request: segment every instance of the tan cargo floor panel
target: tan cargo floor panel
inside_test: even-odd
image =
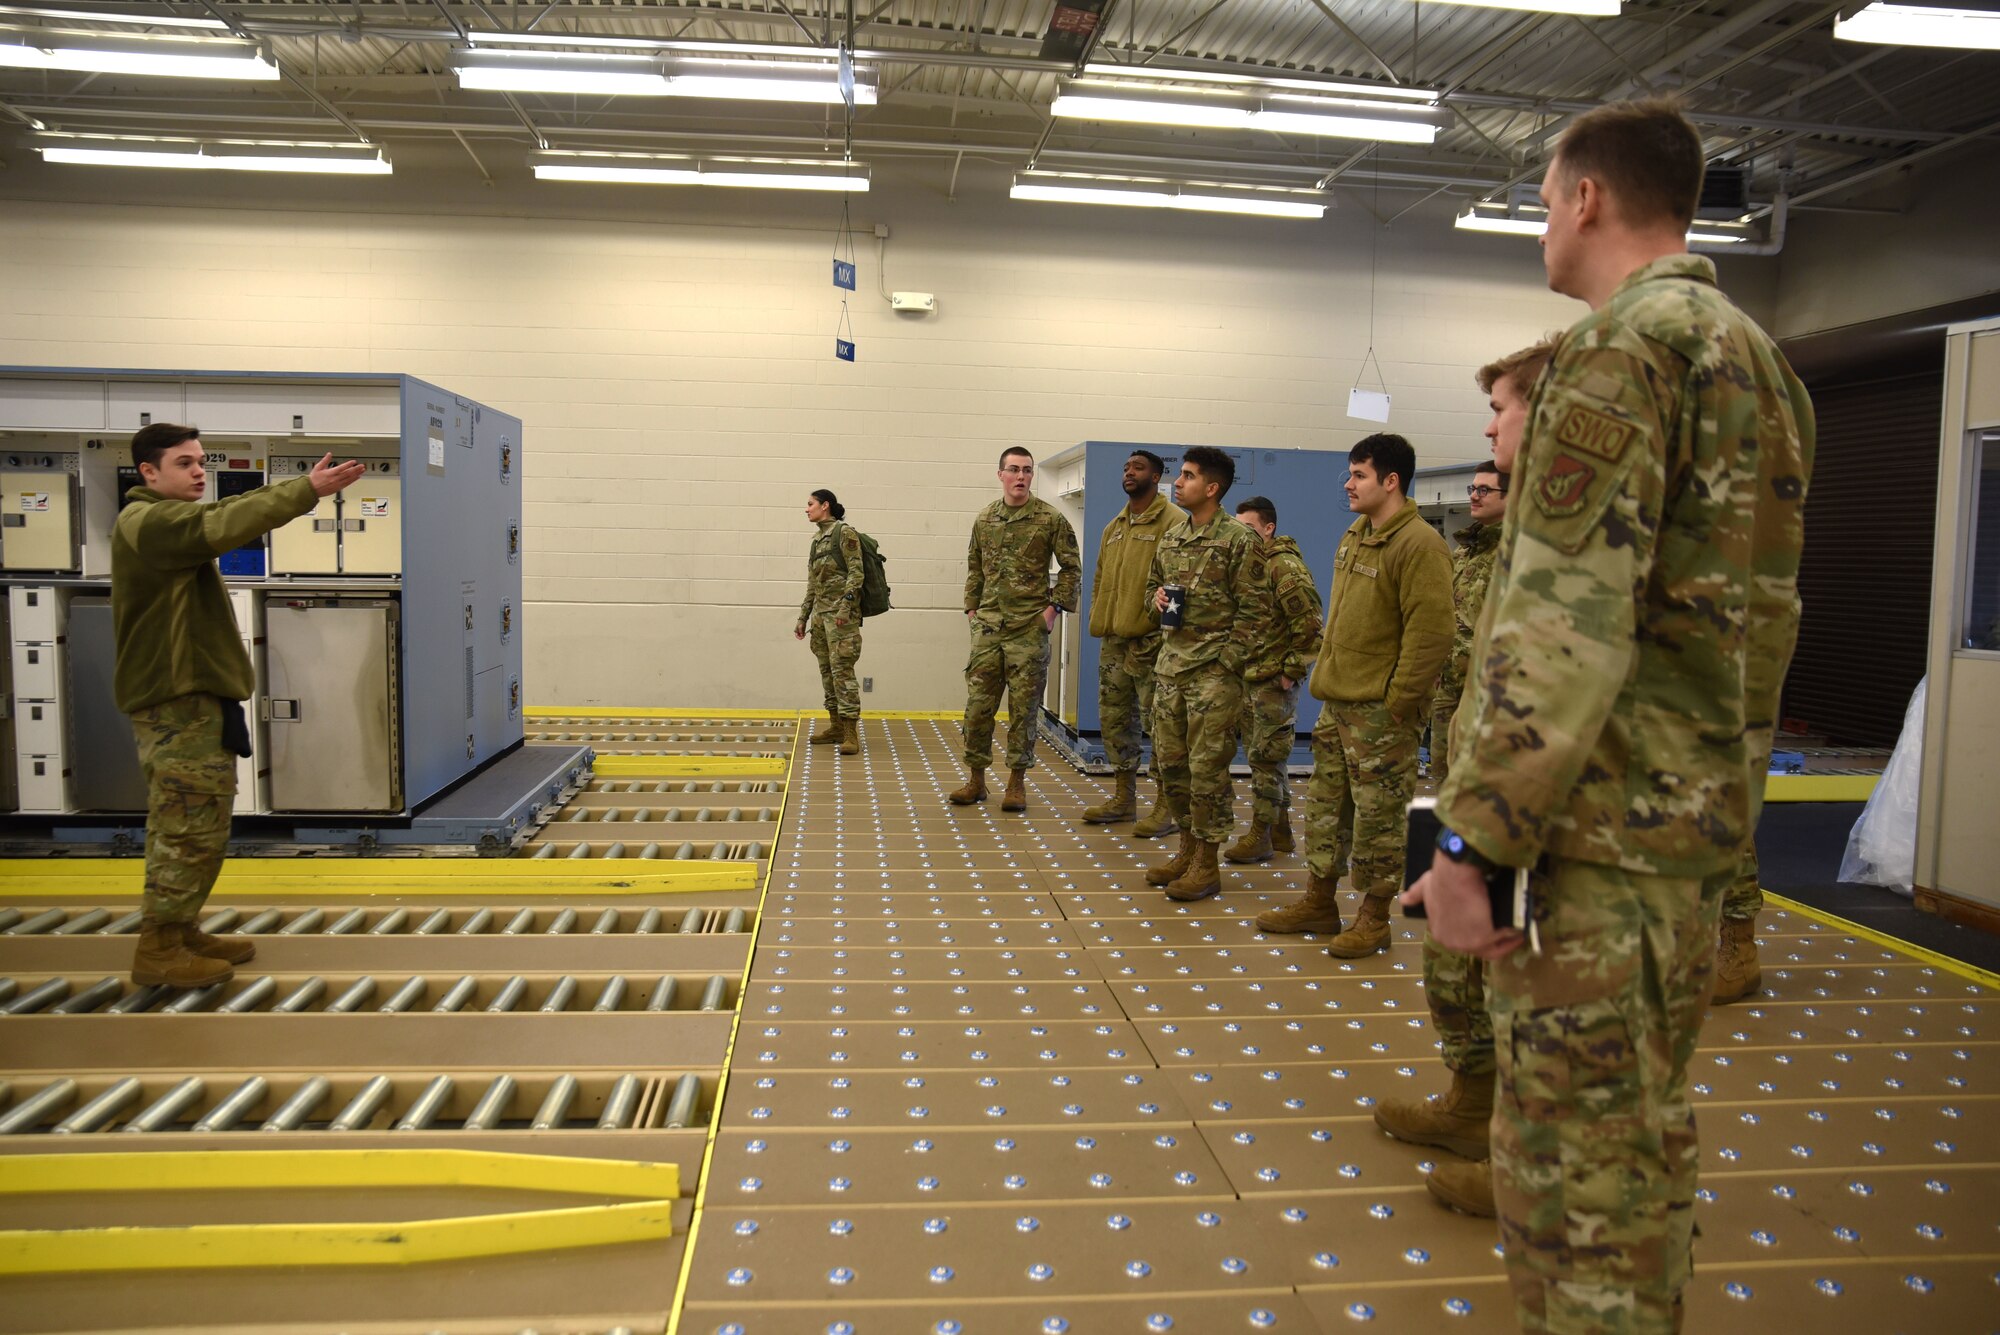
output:
[[[1225,894],[1195,906],[1171,904],[1140,876],[1166,848],[1078,818],[1102,785],[1046,760],[1029,775],[1029,813],[1001,814],[998,784],[985,805],[951,809],[943,796],[962,781],[955,722],[866,720],[861,757],[801,746],[795,760],[678,1330],[728,1335],[1328,1331],[1375,1323],[1391,1329],[1513,1330],[1492,1225],[1434,1207],[1421,1183],[1434,1155],[1381,1136],[1371,1121],[1376,1100],[1444,1085],[1422,993],[1418,926],[1398,922],[1394,948],[1368,961],[1330,961],[1312,938],[1265,938],[1250,919],[1303,887],[1300,857],[1225,873]],[[2000,1038],[1991,991],[1924,960],[1775,908],[1762,920],[1763,997],[1710,1016],[1691,1078],[1702,1111],[1703,1201],[1689,1328],[1728,1332],[1815,1321],[1839,1330],[1986,1328],[2000,1288]]]

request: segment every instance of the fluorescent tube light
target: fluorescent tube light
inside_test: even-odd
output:
[[[684,156],[552,151],[535,154],[530,160],[536,179],[609,183],[866,192],[870,185],[867,166],[858,162],[785,159],[698,159]]]
[[[1251,128],[1278,133],[1291,133],[1428,145],[1434,143],[1438,130],[1436,126],[1422,122],[1387,119],[1360,114],[1274,110],[1256,111],[1251,118]]]
[[[1403,99],[1435,104],[1440,94],[1434,89],[1346,80],[1259,76],[1242,74],[1096,63],[1086,65],[1079,82],[1105,81],[1129,84],[1167,84],[1185,82],[1221,84],[1234,88],[1254,87],[1294,89],[1328,94]]]
[[[1305,192],[1273,191],[1270,197],[1205,192],[1201,186],[1151,180],[1133,180],[1127,185],[1108,184],[1129,178],[1054,175],[1032,176],[1017,176],[1009,192],[1012,199],[1047,202],[1078,203],[1301,219],[1323,218],[1327,205],[1312,199],[1282,197]],[[1226,190],[1229,186],[1216,184],[1207,189]],[[1249,192],[1256,187],[1235,187]]]
[[[1338,105],[1344,110],[1315,111],[1261,108],[1249,105],[1158,101],[1067,93],[1058,95],[1051,104],[1052,116],[1203,128],[1256,129],[1278,132],[1425,144],[1435,141],[1438,128],[1416,119],[1402,120],[1361,113],[1348,103],[1323,103],[1314,99],[1284,99],[1299,106]]]
[[[251,44],[203,38],[169,37],[152,40],[120,38],[116,36],[48,31],[31,32],[17,29],[0,34],[0,67],[92,73],[273,82],[281,72],[265,51]]]
[[[149,27],[174,27],[226,31],[229,26],[220,19],[108,13],[68,9],[6,4],[0,4],[0,16],[28,16],[111,24],[124,23]]]
[[[1478,7],[1559,14],[1584,17],[1617,17],[1621,12],[1621,0],[1441,0],[1442,3],[1470,7]]]
[[[1546,232],[1546,221],[1514,218],[1482,213],[1469,209],[1456,217],[1454,224],[1457,229],[1517,235],[1539,236]]]
[[[560,52],[475,52],[462,53],[455,62],[460,87],[490,91],[619,96],[672,96],[794,102],[835,105],[843,103],[837,65],[768,61],[697,59],[672,63],[658,56],[583,54]],[[856,78],[854,88],[857,105],[873,105],[877,93],[871,76]]]
[[[374,145],[296,144],[272,143],[204,144],[195,141],[104,138],[93,137],[59,142],[38,142],[33,145],[48,163],[192,170],[250,171],[360,175],[390,175],[394,169]]]
[[[1248,128],[1251,112],[1247,107],[1228,105],[1210,106],[1063,93],[1054,98],[1050,108],[1052,116],[1110,120],[1122,122],[1210,128]]]
[[[2000,12],[1871,3],[1851,17],[1836,20],[1833,31],[1837,39],[1868,43],[1968,49],[2000,49]]]
[[[1469,209],[1455,217],[1454,227],[1463,230],[1540,237],[1548,229],[1544,218],[1519,218]],[[1743,234],[1691,230],[1685,235],[1688,243],[1724,245],[1742,243],[1751,239]]]

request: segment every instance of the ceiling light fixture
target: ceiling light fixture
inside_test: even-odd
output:
[[[1476,205],[1457,215],[1454,222],[1455,229],[1539,237],[1547,231],[1546,216],[1517,216],[1505,213],[1481,212]],[[1743,233],[1730,233],[1695,229],[1686,233],[1686,240],[1691,244],[1728,245],[1748,242],[1752,237]]]
[[[1374,83],[1354,80],[1299,78],[1178,69],[1169,67],[1135,66],[1096,63],[1087,65],[1075,83],[1113,82],[1126,86],[1168,86],[1178,83],[1208,83],[1239,89],[1248,87],[1298,90],[1334,95],[1393,98],[1435,104],[1441,96],[1437,90],[1422,87]]]
[[[47,162],[74,165],[354,175],[390,175],[394,169],[377,145],[359,142],[346,143],[248,140],[206,141],[184,138],[65,134],[40,135],[31,143]]]
[[[1226,183],[1186,182],[1054,172],[1024,172],[1017,175],[1010,190],[1010,199],[1164,209],[1296,219],[1317,219],[1323,217],[1328,206],[1317,192]]]
[[[1418,144],[1434,143],[1439,127],[1420,117],[1436,113],[1423,109],[1381,105],[1379,109],[1345,99],[1319,99],[1280,94],[1284,107],[1267,107],[1255,101],[1203,103],[1153,100],[1064,93],[1052,100],[1051,115],[1061,117],[1202,128],[1242,129]]]
[[[530,162],[536,179],[609,183],[866,192],[870,184],[867,164],[847,160],[713,157],[551,150],[531,155]]]
[[[453,64],[461,87],[478,90],[556,94],[716,98],[839,105],[844,101],[837,64],[739,59],[690,58],[677,61],[654,55],[585,54],[550,51],[467,51],[457,54]],[[856,105],[873,105],[877,97],[873,74],[857,71],[853,87]]]
[[[1837,18],[1832,32],[1837,39],[1878,44],[1971,49],[2000,49],[2000,11],[1958,8],[1936,8],[1871,2],[1850,16]]]
[[[1621,12],[1621,0],[1439,0],[1443,3],[1467,7],[1477,7],[1558,14],[1582,17],[1617,17]]]
[[[142,38],[55,29],[54,28],[0,28],[0,67],[91,73],[255,81],[279,80],[280,70],[268,52],[255,44],[236,40],[174,34]]]

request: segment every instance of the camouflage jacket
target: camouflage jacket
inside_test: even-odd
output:
[[[1031,495],[1021,507],[1011,508],[1000,498],[981,511],[972,527],[963,605],[986,628],[1004,633],[1028,628],[1051,604],[1069,613],[1076,610],[1081,582],[1081,557],[1073,526],[1056,508]],[[1052,561],[1058,568],[1053,587],[1048,573]]]
[[[1454,536],[1456,547],[1452,555],[1452,595],[1455,621],[1450,653],[1438,686],[1438,696],[1456,701],[1462,691],[1475,633],[1495,564],[1501,533],[1501,527],[1475,523]]]
[[[1270,592],[1269,614],[1258,628],[1255,645],[1246,663],[1243,674],[1247,682],[1258,683],[1283,675],[1296,682],[1304,680],[1313,665],[1323,627],[1323,605],[1312,574],[1303,559],[1295,539],[1279,535],[1262,544]]]
[[[1231,675],[1241,676],[1258,643],[1259,629],[1269,620],[1270,589],[1261,542],[1254,531],[1219,509],[1206,525],[1197,527],[1185,516],[1173,522],[1159,541],[1147,590],[1147,599],[1153,602],[1156,589],[1173,584],[1186,590],[1181,627],[1164,631],[1155,673],[1173,676],[1215,661]]]
[[[844,613],[851,621],[859,622],[857,605],[865,573],[862,558],[862,548],[857,530],[841,521],[828,519],[820,521],[809,551],[807,587],[800,614],[800,625],[806,624],[814,614],[839,616]]]
[[[1709,260],[1678,254],[1643,266],[1564,336],[1531,402],[1510,510],[1470,667],[1473,680],[1460,713],[1438,815],[1484,855],[1504,865],[1527,866],[1541,853],[1660,875],[1706,876],[1735,867],[1759,813],[1780,688],[1796,641],[1800,605],[1796,581],[1814,442],[1814,415],[1805,390],[1769,337],[1717,290]]]
[[[111,595],[115,643],[114,692],[117,708],[128,714],[182,695],[202,693],[240,702],[253,694],[254,675],[216,558],[312,510],[319,501],[308,478],[300,477],[212,503],[170,500],[144,487],[131,488],[113,528],[111,546]]]

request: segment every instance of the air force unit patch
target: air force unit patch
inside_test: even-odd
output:
[[[1633,426],[1601,411],[1579,406],[1571,406],[1557,426],[1556,444],[1615,464],[1621,460],[1636,434]]]
[[[1598,470],[1566,452],[1559,452],[1535,487],[1535,497],[1538,508],[1551,518],[1566,518],[1580,513],[1588,502],[1591,484],[1597,478]]]
[[[1599,408],[1572,403],[1562,408],[1551,432],[1544,437],[1547,465],[1531,469],[1526,482],[1534,504],[1529,527],[1542,539],[1571,554],[1581,550],[1601,521],[1605,511],[1619,489],[1640,440],[1639,427]]]

